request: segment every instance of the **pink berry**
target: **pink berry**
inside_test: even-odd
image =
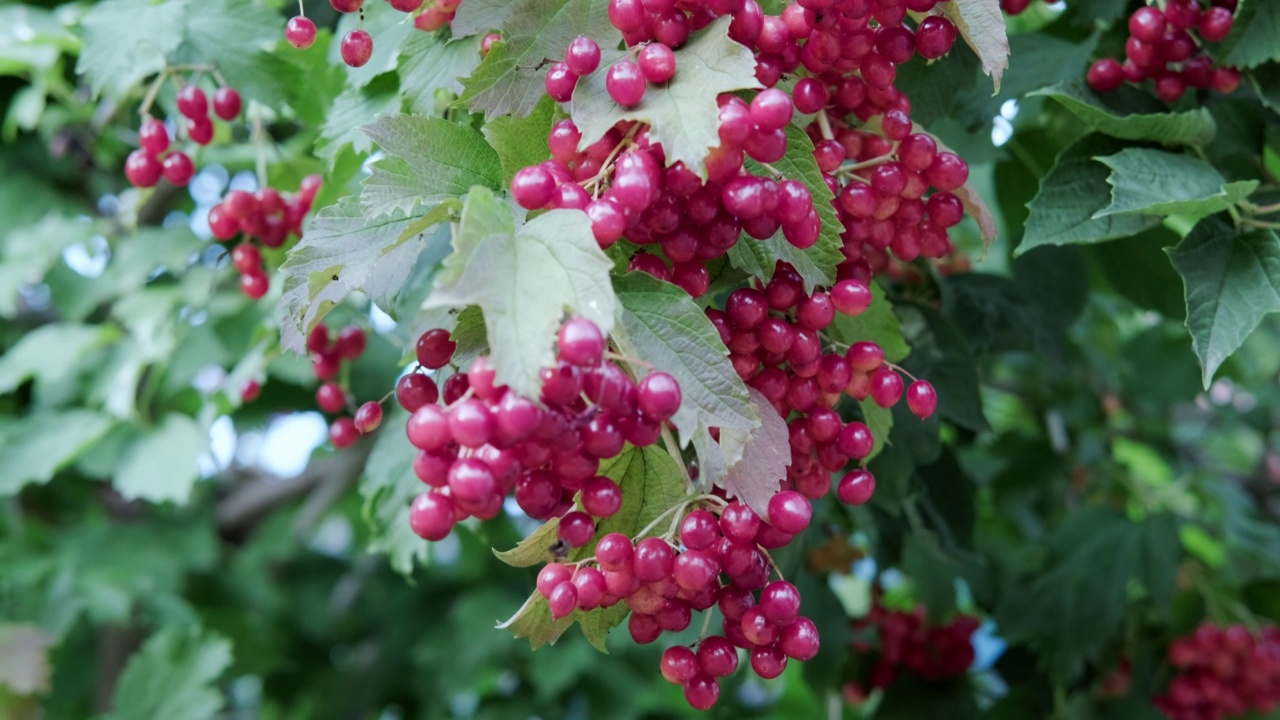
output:
[[[128,155],[125,165],[125,174],[130,183],[136,187],[147,188],[155,186],[158,182],[162,173],[162,165],[157,159],[143,150],[135,150]]]
[[[599,67],[601,56],[600,48],[596,42],[590,38],[583,36],[578,36],[569,45],[565,52],[564,60],[570,71],[577,76],[583,76],[591,74]]]
[[[222,87],[215,92],[213,103],[214,113],[221,119],[225,121],[232,121],[240,115],[242,108],[242,101],[238,92],[230,87]]]
[[[624,60],[611,65],[606,74],[606,89],[611,98],[620,105],[629,107],[639,104],[643,98],[646,88],[646,82],[639,66],[635,63]]]
[[[377,429],[382,420],[382,409],[380,404],[376,401],[367,401],[361,405],[358,409],[354,419],[357,430],[362,434],[367,434]]]
[[[309,48],[315,41],[317,30],[313,21],[304,16],[296,16],[290,19],[286,27],[286,39],[289,44],[296,48],[301,50]]]
[[[341,42],[341,57],[346,64],[354,68],[360,67],[367,63],[373,50],[373,42],[369,33],[363,30],[357,29],[348,33]]]
[[[926,380],[915,380],[907,390],[907,403],[910,410],[921,419],[926,419],[935,412],[937,404],[937,397],[934,387]]]

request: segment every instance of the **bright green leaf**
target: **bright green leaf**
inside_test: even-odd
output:
[[[479,132],[467,126],[441,119],[403,114],[380,117],[362,129],[384,152],[384,157],[372,163],[370,177],[364,181],[361,202],[365,217],[372,220],[399,214],[409,214],[422,207],[428,207],[448,198],[462,197],[475,184],[496,189],[502,186],[501,166],[498,155]]]
[[[880,406],[869,399],[859,403],[863,416],[863,421],[871,430],[874,442],[872,450],[864,461],[869,462],[877,456],[884,448],[893,426],[893,414],[891,410]]]
[[[183,39],[185,3],[172,0],[158,4],[145,0],[108,0],[96,4],[81,20],[83,43],[77,70],[86,76],[95,94],[104,94],[113,98],[123,97],[133,86],[145,78],[162,70],[167,56],[178,48]]]
[[[1203,219],[1177,247],[1166,251],[1184,281],[1187,303],[1187,326],[1192,336],[1193,346],[1203,369],[1203,381],[1206,389],[1220,365],[1237,349],[1268,313],[1280,311],[1280,238],[1272,231],[1256,230],[1241,234],[1217,216]]]
[[[596,72],[579,80],[569,107],[571,117],[582,134],[581,149],[603,138],[607,131],[620,121],[631,120],[648,123],[650,136],[663,146],[667,164],[681,162],[705,179],[706,173],[704,161],[711,148],[718,146],[719,109],[716,98],[721,93],[761,87],[755,76],[755,59],[750,49],[730,39],[727,34],[730,17],[726,16],[717,20],[676,52],[678,71],[669,83],[649,86],[641,103],[631,108],[620,107],[608,94],[605,83],[609,63],[604,61]]]
[[[1213,118],[1205,108],[1171,113],[1164,104],[1139,91],[1126,89],[1102,99],[1078,80],[1055,85],[1029,94],[1049,97],[1057,101],[1092,128],[1111,137],[1129,140],[1146,140],[1172,145],[1186,144],[1204,146],[1213,140],[1216,128]]]
[[[548,139],[557,105],[546,96],[526,118],[512,115],[497,117],[486,123],[482,128],[485,137],[501,159],[504,185],[510,182],[512,178],[520,169],[543,162],[549,157]]]
[[[411,531],[409,520],[409,508],[413,498],[426,489],[413,471],[413,461],[418,451],[409,443],[405,432],[379,432],[359,482],[359,491],[364,500],[363,513],[371,534],[368,551],[385,553],[393,570],[407,576],[413,572],[415,564],[426,560],[429,544]],[[409,415],[397,405],[383,420],[388,429],[402,428]]]
[[[1191,156],[1146,148],[1127,148],[1119,153],[1097,159],[1113,170],[1107,180],[1112,187],[1112,203],[1097,213],[1095,217],[1134,213],[1154,215],[1184,215],[1200,217],[1222,211],[1251,194],[1258,186],[1258,181],[1252,180],[1228,183],[1212,165]]]
[[[114,712],[108,720],[135,720],[143,718],[182,718],[192,720],[203,720],[218,717],[225,705],[225,696],[216,683],[232,663],[232,647],[230,642],[214,634],[192,629],[169,627],[152,636],[126,665],[114,693]]]
[[[438,115],[442,108],[437,97],[437,91],[443,89],[455,94],[463,92],[461,79],[473,72],[481,60],[480,48],[481,36],[444,41],[439,33],[415,32],[401,44],[398,70],[401,94],[404,99],[405,111],[420,115]]]
[[[477,304],[483,312],[497,382],[509,385],[517,392],[535,398],[538,394],[540,369],[554,364],[554,338],[566,312],[575,312],[593,321],[606,334],[613,326],[616,301],[609,275],[612,265],[595,240],[586,214],[577,211],[553,209],[516,229],[511,210],[486,189],[476,188],[468,195],[454,241],[454,249],[424,307],[464,307]]]
[[[1158,218],[1139,215],[1116,215],[1094,217],[1112,201],[1107,185],[1108,169],[1094,158],[1116,154],[1124,148],[1122,143],[1099,134],[1091,134],[1080,139],[1064,150],[1051,170],[1041,179],[1039,191],[1028,206],[1030,213],[1025,226],[1024,236],[1014,255],[1019,255],[1042,245],[1089,244],[1135,235],[1158,223]]]
[[[209,442],[209,431],[189,416],[178,413],[170,413],[162,418],[156,427],[132,442],[123,451],[113,484],[125,500],[142,499],[152,502],[172,501],[181,504],[186,503],[199,476],[197,457],[207,449]]]
[[[82,325],[67,323],[51,323],[40,327],[22,336],[18,343],[0,355],[0,393],[9,393],[32,377],[40,386],[67,380],[93,350],[116,341],[120,336],[119,330],[109,325]]]
[[[372,150],[372,140],[359,129],[375,116],[396,112],[401,105],[395,76],[389,74],[362,88],[349,87],[337,96],[326,115],[316,142],[316,155],[327,162],[328,166],[332,171],[343,149],[350,146],[354,152],[363,154]]]
[[[873,299],[867,310],[860,315],[852,316],[837,313],[829,331],[833,339],[846,345],[851,345],[856,342],[867,341],[875,342],[884,350],[886,359],[892,362],[899,362],[907,357],[911,350],[904,337],[901,324],[894,312],[893,305],[885,295],[884,289],[877,283],[873,282],[871,288]]]

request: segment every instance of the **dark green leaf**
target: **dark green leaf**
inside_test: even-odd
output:
[[[949,320],[932,307],[912,302],[896,305],[895,312],[902,321],[904,332],[909,339],[912,353],[904,364],[917,377],[930,381],[936,389],[938,397],[938,414],[976,432],[988,429],[979,389],[979,375],[976,363],[963,336]],[[912,422],[920,423],[912,416]]]
[[[1213,166],[1202,160],[1187,155],[1146,148],[1127,148],[1114,155],[1096,158],[1112,171],[1106,182],[1112,186],[1112,203],[1096,213],[1095,218],[1118,214],[1183,215],[1201,217],[1223,211],[1249,196],[1258,186],[1258,181],[1252,180],[1228,183]]]
[[[837,313],[834,321],[829,330],[833,339],[846,345],[851,345],[856,342],[867,341],[875,342],[884,350],[886,359],[892,362],[899,362],[907,357],[911,351],[904,337],[900,320],[894,312],[894,307],[879,284],[873,282],[871,286],[873,300],[869,308],[859,316],[849,316]]]
[[[540,369],[554,364],[554,337],[566,311],[575,312],[593,321],[604,333],[612,330],[617,302],[609,275],[612,266],[593,236],[588,216],[573,210],[552,210],[516,229],[511,209],[486,189],[476,188],[468,195],[454,241],[454,249],[424,307],[463,307],[477,304],[484,314],[491,359],[498,383],[510,385],[515,392],[534,397],[538,395]]]
[[[1280,35],[1280,6],[1267,0],[1243,0],[1236,11],[1232,31],[1213,52],[1220,65],[1244,69],[1253,68],[1270,61],[1280,61],[1280,43],[1276,42]]]
[[[1177,247],[1167,251],[1174,266],[1184,280],[1187,302],[1187,326],[1192,335],[1194,348],[1203,368],[1203,381],[1206,389],[1219,366],[1237,349],[1268,313],[1280,311],[1280,240],[1273,231],[1256,230],[1240,234],[1217,216],[1203,219]]]
[[[580,147],[584,148],[597,141],[619,121],[632,120],[648,123],[650,136],[664,147],[667,164],[681,162],[705,179],[706,174],[704,161],[710,149],[719,145],[719,110],[716,99],[720,93],[761,87],[754,74],[755,62],[751,50],[728,38],[729,16],[718,19],[676,52],[678,70],[672,80],[662,85],[651,85],[638,105],[628,109],[617,104],[608,94],[605,81],[609,63],[604,61],[596,72],[579,80],[569,107],[572,118],[582,134]]]
[[[1041,180],[1039,192],[1029,205],[1030,214],[1025,226],[1023,239],[1014,253],[1019,255],[1040,246],[1100,242],[1134,235],[1158,223],[1160,219],[1141,215],[1094,217],[1112,201],[1106,182],[1109,170],[1094,158],[1117,153],[1124,147],[1122,143],[1099,134],[1092,134],[1080,139],[1062,153],[1053,167]]]
[[[1180,279],[1164,250],[1177,244],[1181,238],[1164,226],[1158,226],[1120,242],[1098,244],[1089,249],[1115,290],[1139,307],[1156,311],[1171,319],[1181,321],[1185,319],[1186,305]],[[1135,273],[1133,268],[1143,268],[1143,272]]]
[[[1078,80],[1058,84],[1030,94],[1053,98],[1095,130],[1113,137],[1129,140],[1146,140],[1172,145],[1186,144],[1204,146],[1213,140],[1216,128],[1210,113],[1203,108],[1182,112],[1169,112],[1166,106],[1147,95],[1126,89],[1102,99]]]

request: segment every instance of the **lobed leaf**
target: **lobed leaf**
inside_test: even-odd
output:
[[[143,499],[152,502],[172,501],[179,504],[186,504],[199,474],[197,458],[209,445],[209,431],[190,416],[179,413],[169,413],[162,418],[156,427],[130,443],[121,454],[113,485],[125,500]]]
[[[1208,389],[1215,372],[1269,313],[1280,311],[1280,239],[1273,231],[1260,229],[1239,234],[1221,218],[1216,216],[1201,220],[1180,244],[1167,252],[1173,265],[1183,279],[1186,291],[1187,327],[1191,334],[1194,349],[1203,369],[1203,384]]]
[[[1215,122],[1207,109],[1203,108],[1188,111],[1170,112],[1164,104],[1141,92],[1125,88],[1102,98],[1077,80],[1058,84],[1030,93],[1031,96],[1045,96],[1057,101],[1093,129],[1116,138],[1130,140],[1146,140],[1171,145],[1185,145],[1206,146],[1213,140],[1216,130]]]
[[[124,668],[114,692],[114,712],[108,720],[132,720],[138,718],[189,718],[193,720],[216,718],[225,705],[225,697],[216,683],[232,663],[232,646],[229,641],[217,635],[196,629],[187,629],[171,626],[150,637]]]
[[[995,93],[999,92],[1003,73],[1009,66],[1010,49],[1004,15],[998,0],[955,0],[938,5],[943,14],[953,22],[965,41],[978,57],[985,73],[992,77]]]
[[[401,114],[381,117],[362,128],[364,133],[380,147],[385,156],[371,164],[371,175],[362,183],[361,204],[366,219],[373,220],[398,214],[409,214],[447,199],[461,197],[474,185],[496,189],[502,186],[502,170],[499,156],[478,131],[468,126],[437,118]]]
[[[1097,161],[1112,169],[1107,181],[1112,187],[1112,203],[1095,214],[1095,218],[1118,214],[1177,215],[1201,217],[1223,211],[1246,198],[1259,186],[1256,179],[1228,183],[1212,165],[1195,157],[1155,149],[1130,147],[1112,156],[1098,157]]]
[[[606,78],[611,59],[606,58],[595,73],[580,79],[568,107],[571,117],[582,134],[581,149],[599,140],[619,121],[632,120],[649,124],[650,137],[662,145],[668,165],[681,162],[705,179],[705,159],[711,148],[720,145],[718,94],[761,87],[755,76],[755,61],[751,50],[728,37],[729,16],[718,19],[676,52],[677,69],[675,76],[665,84],[649,86],[641,103],[627,109],[615,102],[607,93]]]
[[[786,423],[763,394],[753,388],[748,388],[749,395],[761,422],[759,426],[747,431],[721,429],[720,443],[727,457],[733,460],[727,471],[723,486],[727,498],[737,498],[752,508],[759,517],[768,520],[768,501],[777,493],[791,463],[790,435]]]

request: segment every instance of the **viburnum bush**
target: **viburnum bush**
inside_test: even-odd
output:
[[[969,0],[301,0],[107,0],[86,5],[0,7],[0,96],[3,100],[0,254],[0,528],[0,715],[66,717],[565,717],[1186,718],[1268,717],[1280,700],[1280,391],[1275,312],[1280,309],[1280,2]]]

